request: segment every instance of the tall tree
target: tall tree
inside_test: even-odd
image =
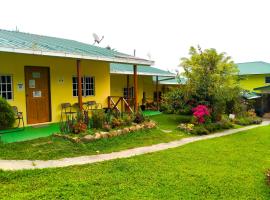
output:
[[[214,117],[218,117],[225,111],[226,103],[230,101],[237,96],[239,96],[239,84],[237,74],[238,74],[238,70],[231,58],[224,53],[219,53],[214,49],[206,49],[202,51],[200,47],[197,48],[191,47],[189,52],[190,58],[182,58],[181,66],[182,66],[184,70],[183,74],[187,79],[187,83],[185,89],[186,96],[190,98],[193,97],[198,101],[211,107]]]

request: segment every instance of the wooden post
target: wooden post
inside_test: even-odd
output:
[[[124,97],[121,97],[121,115],[124,111],[124,103],[123,105],[124,102],[123,101]]]
[[[81,80],[82,76],[81,71],[80,60],[77,60],[77,76],[78,90],[77,89],[78,95],[78,105],[81,112],[83,108],[82,103],[82,82]]]
[[[138,82],[137,69],[137,65],[133,65],[133,71],[134,87],[134,110],[136,114],[138,111]]]
[[[130,88],[129,83],[129,75],[127,75],[127,101],[129,102],[130,95],[129,92],[129,86]]]
[[[111,97],[109,95],[107,101],[108,99],[108,109],[110,109],[111,105]]]
[[[126,95],[127,99],[126,99],[128,104],[130,104],[130,100],[129,87],[130,87],[129,84],[129,75],[127,75],[127,97]]]
[[[157,110],[159,110],[159,97],[158,84],[158,76],[156,76],[156,100]]]
[[[264,115],[264,94],[262,94],[261,99],[261,115]]]

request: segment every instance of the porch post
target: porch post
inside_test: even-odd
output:
[[[159,98],[158,85],[158,76],[156,76],[156,100],[157,106],[157,110],[159,110]]]
[[[127,75],[127,102],[129,102],[129,96],[130,98],[129,89],[129,75]]]
[[[135,113],[138,112],[138,82],[137,69],[137,65],[133,65],[133,71],[134,87],[134,100],[135,98],[134,105],[134,109]]]
[[[78,90],[77,89],[78,95],[78,105],[80,110],[82,111],[82,84],[81,80],[82,76],[81,73],[81,69],[80,60],[77,60],[77,76]]]

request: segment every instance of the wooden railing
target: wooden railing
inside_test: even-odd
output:
[[[119,96],[108,96],[108,108],[112,110],[115,110],[120,113],[126,112],[130,112],[133,113],[133,109],[131,108],[130,103],[131,101],[132,103],[133,99],[127,99],[123,97]]]
[[[142,101],[148,111],[148,109],[151,110],[159,110],[159,106],[161,102],[161,99],[159,99],[158,103],[157,100],[153,98],[144,98]]]

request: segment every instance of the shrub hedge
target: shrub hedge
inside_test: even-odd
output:
[[[12,108],[5,99],[1,98],[0,99],[0,130],[12,128],[15,122],[15,114]]]

